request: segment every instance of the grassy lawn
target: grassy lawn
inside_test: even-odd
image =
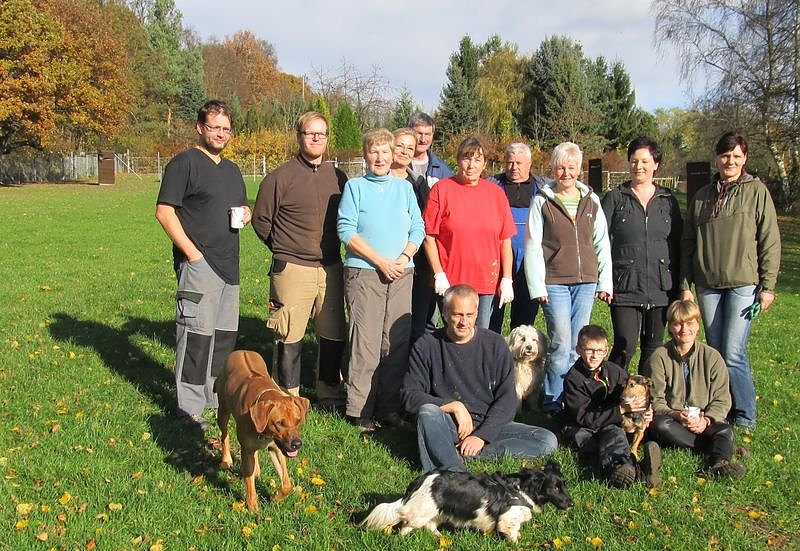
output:
[[[396,497],[419,472],[414,434],[384,431],[367,440],[337,416],[312,412],[304,429],[305,445],[290,464],[297,491],[279,505],[268,501],[277,480],[270,462],[262,456],[263,479],[257,484],[262,509],[256,516],[243,509],[244,488],[237,472],[218,472],[217,428],[204,436],[183,430],[174,417],[174,278],[168,240],[153,216],[158,184],[152,177],[105,186],[61,184],[0,188],[0,207],[9,215],[0,250],[0,549],[340,549],[507,549],[512,547],[495,536],[452,530],[441,541],[422,531],[404,537],[360,530],[352,523],[377,501]],[[549,507],[524,526],[517,548],[526,549],[796,549],[800,547],[800,425],[800,332],[794,331],[800,304],[800,219],[781,219],[784,242],[783,271],[774,308],[755,320],[750,348],[759,399],[759,425],[752,442],[747,477],[732,483],[699,479],[700,460],[682,451],[667,450],[660,489],[612,490],[580,470],[569,450],[558,450],[557,455],[577,506],[567,513]],[[239,345],[271,357],[271,337],[263,324],[268,293],[268,252],[249,227],[242,234],[241,316]],[[518,470],[520,463],[508,460],[498,464],[475,464],[474,469]],[[610,329],[606,307],[596,304],[595,320]],[[309,345],[303,357],[306,368],[313,364],[314,352]],[[258,182],[249,182],[249,197],[254,201]]]

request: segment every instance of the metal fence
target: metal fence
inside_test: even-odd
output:
[[[0,156],[0,184],[10,184],[34,182],[58,182],[96,180],[98,173],[98,155],[85,153],[54,154],[36,153],[13,153]]]
[[[0,184],[35,182],[96,181],[98,174],[98,155],[94,153],[47,154],[43,153],[14,153],[0,157]],[[171,157],[158,154],[151,156],[137,156],[127,152],[115,154],[115,169],[117,174],[157,175],[160,180],[164,167]],[[251,156],[229,159],[237,164],[244,176],[263,177],[269,172],[267,156],[251,155]],[[366,173],[366,164],[364,158],[342,159],[335,158],[328,161],[345,172],[350,177],[357,177]],[[603,189],[608,190],[616,187],[630,177],[628,172],[603,171]],[[681,183],[678,177],[654,178],[655,183],[676,191]],[[492,166],[492,174],[503,169],[499,164],[496,168]]]

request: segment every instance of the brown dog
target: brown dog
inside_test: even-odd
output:
[[[622,427],[626,433],[634,434],[631,444],[631,453],[639,460],[638,447],[643,438],[646,427],[646,423],[644,419],[644,414],[650,407],[650,394],[651,380],[647,377],[639,375],[631,375],[621,395],[621,403],[628,406],[638,398],[645,397],[645,410],[628,412],[623,415],[622,422]]]
[[[254,351],[236,350],[229,355],[223,370],[216,380],[214,387],[219,399],[218,424],[222,434],[222,446],[221,469],[230,469],[232,464],[228,426],[229,416],[233,415],[236,421],[236,431],[241,450],[241,473],[245,481],[247,509],[252,512],[259,511],[255,487],[255,478],[260,476],[258,450],[267,448],[273,464],[281,480],[281,487],[272,499],[283,500],[292,490],[293,485],[288,473],[285,457],[295,457],[302,444],[299,428],[305,422],[310,403],[306,398],[292,396],[282,390],[271,378],[261,355]]]

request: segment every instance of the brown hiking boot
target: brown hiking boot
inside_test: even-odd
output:
[[[660,447],[655,441],[649,441],[644,444],[644,457],[641,463],[641,468],[643,481],[648,488],[655,488],[659,486],[660,482],[659,470],[662,462],[662,456]]]
[[[733,463],[724,459],[718,461],[707,469],[707,474],[711,477],[715,478],[726,477],[733,479],[737,479],[742,477],[746,474],[746,469],[744,465],[740,463]]]
[[[620,488],[627,488],[633,485],[636,480],[636,468],[631,463],[622,463],[612,468],[608,476],[608,481],[613,487]]]

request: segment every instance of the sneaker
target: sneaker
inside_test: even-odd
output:
[[[620,488],[627,488],[633,485],[636,480],[636,469],[633,464],[627,463],[622,463],[612,468],[608,477],[608,481],[613,487]]]
[[[659,486],[660,482],[659,470],[662,462],[662,456],[660,447],[655,441],[649,441],[644,444],[644,457],[641,463],[642,474],[645,485],[649,488],[655,488]]]
[[[708,468],[707,473],[709,476],[714,478],[727,477],[733,479],[737,479],[742,477],[746,474],[746,469],[744,465],[740,463],[733,463],[724,459],[718,461],[713,465]]]
[[[377,427],[375,423],[372,419],[350,416],[349,415],[345,417],[349,423],[354,426],[360,429],[360,433],[371,433],[375,431]]]

